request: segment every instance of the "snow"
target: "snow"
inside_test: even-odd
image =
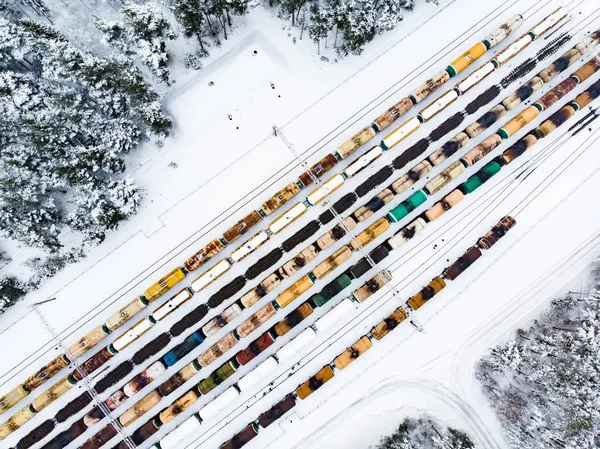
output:
[[[276,123],[302,156],[312,163],[334,149],[360,127],[411,90],[426,74],[434,73],[510,15],[540,6],[532,0],[474,2],[467,0],[447,1],[440,5],[418,4],[400,27],[369,44],[362,55],[328,65],[317,61],[312,43],[293,44],[279,21],[258,8],[247,17],[247,25],[234,33],[222,55],[169,94],[167,104],[177,123],[176,135],[160,148],[148,148],[132,157],[136,181],[144,186],[148,200],[141,211],[82,262],[65,269],[0,320],[0,344],[5,349],[0,374],[0,394],[10,389],[59,352],[26,304],[54,297],[58,299],[38,308],[68,345],[132,299],[171,268],[289,182],[301,169],[281,140],[272,135],[271,126]],[[590,193],[600,189],[600,163],[589,149],[561,173],[553,171],[595,138],[586,130],[559,147],[529,177],[511,185],[510,195],[497,189],[526,163],[538,157],[559,135],[551,135],[510,166],[383,262],[393,270],[396,298],[383,291],[357,307],[312,344],[240,396],[239,400],[202,425],[192,447],[217,447],[344,350],[455,259],[539,184],[562,175],[517,217],[517,227],[415,316],[426,332],[421,334],[405,323],[372,348],[277,423],[261,432],[247,448],[361,448],[375,443],[408,414],[423,410],[472,435],[483,448],[507,448],[493,412],[487,407],[472,374],[474,363],[487,348],[509,336],[510,330],[529,320],[552,298],[581,279],[600,244],[597,226],[600,210],[589,207]],[[332,195],[335,200],[357,185],[460,108],[513,67],[548,42],[541,42],[462,98],[395,149],[388,152]],[[320,204],[252,254],[200,294],[203,300],[325,209]],[[113,367],[199,304],[196,296],[109,363]],[[81,392],[76,388],[5,441],[9,446]],[[304,329],[299,325],[241,370],[232,379],[240,378]],[[152,443],[189,417],[229,386],[227,382],[161,430]],[[147,417],[152,417],[220,364],[215,365],[162,401]],[[554,9],[552,4],[545,5],[503,44],[507,44]],[[137,317],[136,323],[199,275],[193,274]],[[313,323],[342,299],[342,294],[324,308],[317,309],[302,325]],[[157,379],[156,386],[192,360],[192,353]],[[222,337],[229,326],[206,339],[201,352]],[[233,327],[263,306],[261,302],[236,318]],[[56,377],[24,400],[24,405],[60,378]],[[121,407],[124,411],[149,392],[147,388]],[[293,305],[279,312],[267,325],[273,325],[293,309]],[[585,13],[577,17],[589,17],[593,2],[585,0],[580,7]],[[368,221],[373,222],[401,200],[396,199]],[[267,219],[240,240],[240,244],[271,221]],[[228,355],[243,349],[252,339],[243,339]],[[430,206],[447,193],[444,189],[427,201]],[[317,258],[317,263],[339,248],[339,243]],[[336,173],[356,159],[357,155],[337,165]],[[120,335],[125,328],[108,336],[105,345]],[[102,427],[98,426],[76,441],[81,442]],[[328,278],[310,291],[315,293],[333,278]],[[284,285],[289,285],[306,272],[301,270]],[[348,295],[370,275],[347,288]],[[184,339],[184,335],[172,340],[169,349]],[[384,238],[388,238],[400,228],[394,225]],[[137,366],[132,376],[150,363]],[[203,322],[219,312],[213,309]],[[461,180],[475,172],[469,168]]]

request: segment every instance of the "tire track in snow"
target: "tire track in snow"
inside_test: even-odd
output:
[[[440,382],[433,380],[409,380],[400,376],[395,376],[378,383],[376,387],[365,392],[363,396],[353,402],[342,411],[333,416],[329,421],[314,430],[305,438],[294,445],[291,449],[311,449],[318,447],[319,441],[338,426],[345,423],[348,418],[356,414],[360,408],[392,392],[396,392],[403,389],[418,390],[424,393],[429,394],[442,401],[461,416],[468,423],[476,439],[487,449],[504,449],[506,445],[498,442],[491,431],[487,427],[472,406],[458,395]],[[272,445],[275,440],[267,444]]]

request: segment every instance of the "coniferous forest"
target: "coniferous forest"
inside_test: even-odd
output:
[[[570,294],[553,301],[549,309],[535,320],[528,328],[518,330],[514,338],[490,350],[477,366],[476,375],[490,404],[504,427],[507,440],[515,447],[523,449],[547,449],[551,448],[590,449],[600,446],[600,272],[596,271],[597,285],[587,294]]]
[[[465,432],[450,427],[446,427],[442,424],[438,422],[431,416],[425,414],[416,418],[409,417],[404,419],[398,426],[395,432],[390,435],[383,437],[375,449],[476,449],[477,447]]]

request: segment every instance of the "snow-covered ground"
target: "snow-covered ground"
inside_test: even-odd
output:
[[[292,44],[280,22],[260,9],[249,14],[247,28],[235,34],[227,52],[169,95],[168,104],[177,121],[177,134],[160,149],[149,148],[138,155],[136,177],[151,199],[144,210],[81,263],[65,270],[28,298],[28,303],[57,298],[39,309],[68,345],[188,256],[301,172],[299,164],[281,140],[272,135],[271,126],[277,124],[309,163],[320,159],[360,127],[403,96],[427,75],[435,72],[504,19],[521,12],[527,19],[525,25],[504,42],[505,46],[554,9],[555,2],[445,0],[439,7],[421,3],[398,30],[377,38],[362,55],[327,66],[317,60],[311,43]],[[517,216],[518,226],[461,277],[415,315],[426,332],[418,333],[407,322],[305,401],[300,401],[294,411],[251,442],[248,448],[367,448],[412,410],[427,411],[474,436],[484,448],[507,448],[498,425],[472,377],[472,366],[485,349],[508,335],[511,329],[531,318],[550,298],[580,281],[591,259],[598,254],[600,210],[588,207],[600,185],[600,164],[591,147],[566,167],[597,136],[585,131],[548,151],[560,133],[546,139],[434,224],[402,250],[396,251],[382,263],[393,270],[397,294],[381,293],[355,309],[334,331],[319,336],[312,350],[297,360],[281,365],[277,372],[205,426],[191,447],[216,447],[343,351],[468,248],[483,233],[533,192],[542,193]],[[0,369],[0,394],[8,390],[56,354],[56,347],[24,302],[5,314],[0,322],[0,347],[5,348]],[[146,343],[271,249],[324,210],[320,205],[235,267],[230,272],[140,339],[138,347]],[[481,91],[548,42],[543,40],[446,111],[333,195],[339,198],[475,97]],[[232,378],[164,428],[152,442],[176,426],[322,314],[329,308],[314,314]],[[76,388],[1,444],[12,444],[80,392]],[[550,155],[531,175],[505,189],[520,167],[542,154]],[[574,12],[570,27],[589,17],[598,28],[593,0],[584,0]],[[198,378],[161,402],[148,418],[195,384]],[[370,224],[407,196],[402,194],[365,224]],[[109,366],[115,366],[135,351],[135,346],[114,357]],[[158,379],[162,381],[193,358],[191,354]],[[201,346],[201,352],[225,333],[224,329]],[[59,375],[30,396],[23,405],[57,380]],[[148,388],[119,410],[119,414],[144,395]],[[289,310],[282,310],[268,325],[278,322]],[[239,343],[231,355],[253,340],[249,338]],[[236,324],[258,309],[258,305],[238,318]],[[319,256],[318,262],[338,248],[339,244]],[[550,188],[540,188],[560,173]],[[347,292],[361,285],[363,279],[354,282]],[[429,205],[441,198],[442,193],[429,199]],[[118,331],[106,339],[107,344],[122,332]],[[463,121],[467,125],[485,111]],[[562,75],[541,92],[564,79]],[[147,420],[141,418],[127,433]],[[311,292],[317,292],[326,282],[321,282]],[[262,388],[274,390],[263,397]],[[100,429],[99,425],[78,442]],[[506,143],[489,158],[507,148]],[[267,219],[251,235],[268,224]],[[172,341],[170,348],[184,337]]]

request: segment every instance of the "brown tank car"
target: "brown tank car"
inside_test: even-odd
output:
[[[58,356],[54,359],[48,363],[34,374],[27,379],[24,384],[26,388],[30,391],[38,387],[42,384],[48,379],[52,377],[61,370],[69,365],[70,361],[66,355],[63,354]]]
[[[443,271],[443,276],[450,280],[454,280],[468,268],[478,259],[481,257],[482,253],[480,249],[476,247],[472,247],[468,250],[451,265]]]
[[[442,70],[434,75],[416,88],[409,97],[415,105],[416,104],[427,98],[430,94],[436,90],[446,82],[450,79],[450,75],[447,70]]]
[[[13,432],[17,430],[35,416],[36,411],[33,406],[29,405],[19,411],[6,421],[0,425],[0,440],[6,438]]]
[[[109,334],[109,330],[106,325],[100,325],[95,328],[76,342],[76,343],[69,347],[67,355],[72,361],[83,354]]]
[[[431,195],[442,189],[444,187],[454,179],[464,172],[465,166],[462,162],[456,161],[438,175],[428,182],[425,186],[423,190],[427,193]]]
[[[431,222],[442,216],[442,215],[464,199],[465,195],[458,189],[457,188],[425,212],[425,215],[429,222]]]
[[[516,225],[516,220],[510,216],[506,216],[500,220],[498,224],[493,227],[489,232],[479,239],[478,244],[481,248],[485,249],[489,249],[499,241],[510,229]]]
[[[131,437],[132,441],[137,445],[141,444],[148,439],[158,431],[162,424],[158,418],[156,418],[149,421],[132,433]],[[119,443],[118,449],[129,449],[128,445],[125,441],[121,441],[123,442]]]
[[[501,104],[495,106],[475,122],[470,125],[466,128],[466,132],[470,138],[474,138],[478,136],[495,123],[507,113],[506,108]]]
[[[297,325],[302,321],[313,313],[313,309],[310,304],[304,303],[292,312],[283,320],[273,327],[275,331],[278,336],[283,336]]]
[[[386,128],[396,120],[410,110],[413,106],[412,102],[409,97],[405,97],[378,117],[373,121],[372,125],[377,131],[381,131]]]
[[[100,448],[115,436],[117,435],[118,431],[112,424],[109,424],[81,445],[79,449],[98,449]]]
[[[341,159],[345,159],[352,154],[359,148],[372,138],[374,137],[376,133],[373,127],[370,125],[362,129],[351,137],[348,140],[338,147],[337,152]]]
[[[195,359],[193,362],[183,368],[172,376],[166,381],[160,385],[158,389],[162,396],[166,396],[170,394],[198,373],[201,367]]]
[[[72,378],[74,377],[70,375],[63,378],[39,396],[32,402],[33,409],[37,412],[39,412],[48,406],[53,402],[64,394],[69,390],[75,385],[77,381]]]
[[[275,307],[269,302],[268,304],[251,316],[245,321],[236,328],[236,332],[239,337],[244,338],[251,334],[255,330],[275,315],[276,311]]]
[[[502,143],[502,138],[498,134],[494,134],[490,136],[472,150],[465,154],[460,160],[468,166],[472,166],[473,165],[483,158],[498,146]]]
[[[288,394],[287,396],[268,410],[259,416],[258,421],[261,427],[266,428],[268,427],[276,421],[282,416],[296,406],[296,402],[295,398],[293,394]]]
[[[202,328],[202,333],[207,337],[212,335],[216,333],[220,329],[226,326],[229,322],[233,321],[236,317],[240,315],[242,311],[241,307],[236,303],[234,303],[220,314],[213,318],[206,324]]]
[[[575,63],[582,55],[580,51],[576,48],[573,48],[566,53],[560,58],[545,69],[540,72],[539,76],[545,83],[549,83],[553,79],[561,73],[568,67]]]
[[[533,104],[541,111],[543,111],[549,108],[561,99],[570,92],[577,87],[577,82],[572,78],[568,78],[559,84],[554,88],[544,95],[537,101]]]
[[[177,417],[192,405],[198,400],[198,394],[194,390],[190,390],[186,394],[175,401],[171,406],[164,410],[159,414],[159,418],[162,424],[165,424],[171,421]]]
[[[594,58],[584,65],[579,69],[573,73],[571,77],[579,84],[583,83],[586,80],[590,77],[600,69],[600,62],[598,58]]]
[[[365,352],[372,347],[372,343],[368,336],[362,336],[355,344],[350,347],[344,352],[334,359],[334,363],[337,369],[341,370],[349,365],[361,355]]]
[[[291,276],[305,266],[309,262],[315,258],[316,258],[319,251],[317,245],[310,245],[298,254],[291,260],[284,264],[277,272],[281,278],[285,279]]]
[[[252,212],[232,226],[227,230],[223,234],[223,238],[229,243],[231,243],[244,234],[251,228],[263,219],[262,218],[258,211],[252,211]]]
[[[537,138],[542,138],[546,137],[554,131],[568,120],[574,116],[576,112],[573,106],[567,105],[557,112],[553,114],[550,118],[543,122],[539,127],[535,129],[535,134]]]
[[[303,173],[299,177],[300,181],[305,187],[309,185],[313,182],[313,179],[309,172],[311,172],[315,177],[319,178],[326,173],[337,164],[337,158],[333,154],[329,154],[323,158],[309,169],[309,170]]]
[[[183,265],[185,269],[189,272],[191,272],[197,269],[203,265],[214,256],[226,247],[223,244],[220,239],[216,239],[208,243],[204,248],[203,248],[185,261]]]
[[[356,238],[351,240],[350,244],[355,251],[359,251],[361,247],[363,247],[374,241],[377,238],[387,231],[390,227],[390,223],[384,216],[356,236]]]
[[[431,154],[428,158],[431,163],[435,166],[440,164],[445,161],[449,157],[456,153],[459,149],[465,146],[470,140],[467,134],[463,132],[461,132],[453,138],[446,142],[442,147]]]
[[[314,268],[312,272],[316,277],[317,279],[321,279],[334,270],[340,265],[347,261],[352,256],[352,252],[349,247],[345,246],[335,252],[328,258],[324,261],[319,264]]]
[[[539,77],[534,77],[524,85],[520,87],[517,91],[506,98],[502,101],[502,105],[509,111],[514,109],[524,101],[532,96],[534,92],[540,89],[544,86],[544,81]]]
[[[277,296],[276,301],[279,307],[283,308],[287,306],[296,299],[304,293],[311,288],[314,283],[310,275],[307,274],[299,279],[296,283],[289,287]]]
[[[370,297],[375,293],[381,289],[386,283],[391,281],[392,277],[388,270],[382,270],[383,277],[379,274],[368,280],[364,285],[353,292],[353,297],[357,302],[361,303]]]
[[[296,182],[292,182],[276,193],[270,198],[262,204],[261,208],[265,215],[269,215],[278,209],[289,201],[293,197],[300,192],[300,188]]]
[[[416,182],[430,172],[432,168],[431,164],[427,161],[423,160],[408,171],[408,172],[392,183],[391,187],[396,194],[400,194],[406,190]]]
[[[238,342],[238,339],[234,333],[230,332],[223,337],[216,343],[198,357],[197,360],[201,367],[206,367],[215,361],[225,353],[235,346]]]
[[[600,81],[597,81],[588,89],[577,97],[575,99],[571,104],[575,110],[579,110],[585,107],[590,104],[593,100],[597,98],[600,87]]]
[[[513,161],[527,150],[537,143],[537,137],[532,134],[528,134],[520,140],[505,151],[499,158],[502,165],[507,165]]]
[[[440,292],[446,285],[445,281],[440,277],[436,277],[425,287],[418,293],[409,299],[407,302],[412,309],[416,310],[423,306],[426,302]]]
[[[139,401],[119,417],[119,421],[122,426],[127,426],[131,424],[143,415],[160,402],[161,396],[158,391],[154,390]]]
[[[322,236],[317,240],[316,244],[321,251],[325,250],[333,245],[337,241],[338,241],[346,235],[346,230],[342,225],[338,224],[339,225],[334,226],[331,230]],[[351,217],[346,217],[343,221],[346,226],[349,230],[353,230],[356,226],[356,221]]]
[[[123,391],[128,397],[132,397],[144,388],[151,383],[166,370],[165,365],[160,361],[155,362],[143,371],[135,376],[123,387]]]
[[[105,406],[110,410],[115,410],[128,399],[124,392],[119,390],[114,393],[108,398],[104,402]],[[84,416],[83,420],[86,426],[90,427],[94,425],[106,416],[103,409],[96,405],[89,413]]]
[[[334,377],[334,373],[331,367],[327,365],[318,372],[307,381],[297,388],[296,391],[298,398],[302,400],[307,398],[309,396],[315,391]]]
[[[219,447],[219,449],[238,449],[242,447],[258,435],[258,427],[255,423],[251,423],[238,433],[230,440]]]
[[[112,349],[112,346],[107,346],[91,357],[84,362],[80,364],[79,368],[72,372],[72,376],[76,381],[80,381],[86,376],[98,369],[102,366],[116,354],[116,350]]]
[[[363,206],[359,207],[353,214],[357,221],[362,222],[369,218],[377,211],[390,202],[395,196],[393,192],[388,188],[386,188],[378,194]]]
[[[277,273],[273,273],[259,283],[257,287],[243,295],[240,300],[244,307],[246,308],[250,307],[261,299],[278,286],[281,282],[280,278]]]
[[[377,325],[371,330],[371,334],[375,339],[380,340],[388,334],[407,318],[408,318],[408,313],[405,308],[401,306],[397,309],[387,318],[383,321]]]

